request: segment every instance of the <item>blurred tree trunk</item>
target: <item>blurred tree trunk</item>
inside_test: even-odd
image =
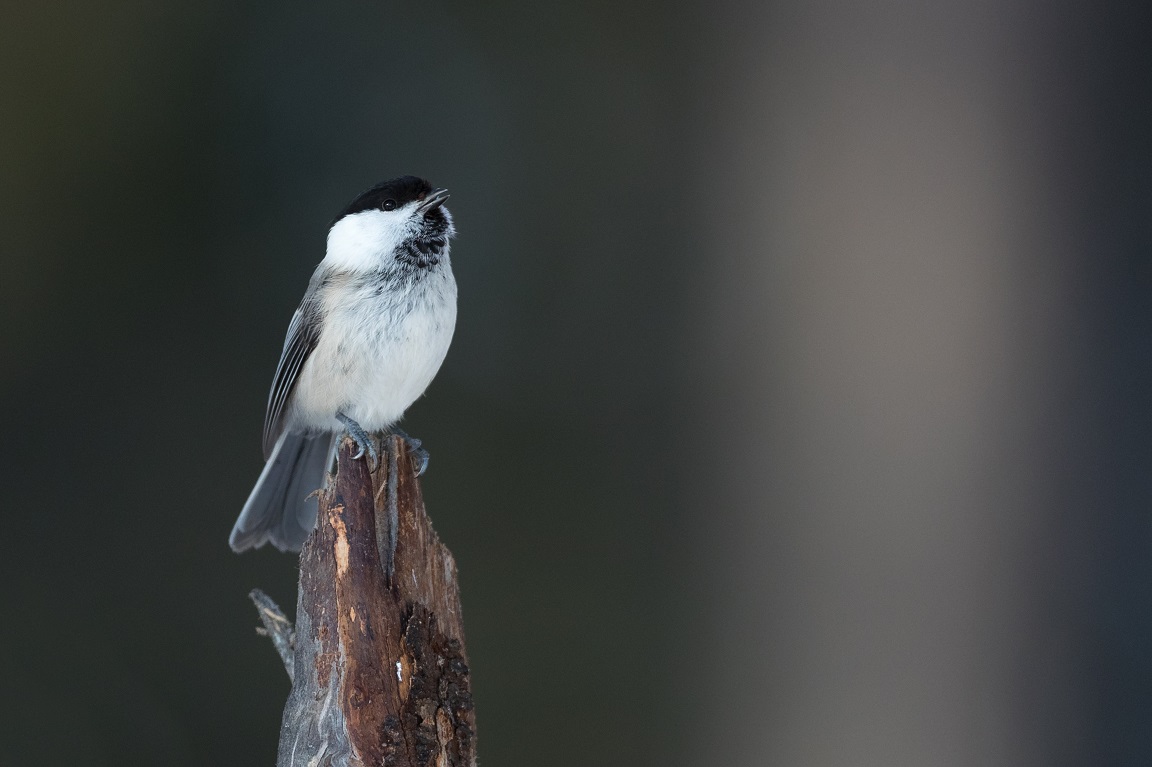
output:
[[[1057,172],[1065,161],[1052,126],[1074,124],[1076,102],[1057,62],[1067,58],[1056,13],[1037,20],[1030,3],[755,3],[727,0],[708,6],[702,120],[696,167],[716,193],[700,203],[698,241],[709,246],[694,289],[703,299],[696,365],[685,374],[686,410],[700,409],[701,444],[721,447],[684,463],[696,507],[711,510],[705,526],[694,513],[685,516],[711,612],[698,639],[714,658],[684,682],[684,697],[696,705],[697,763],[855,765],[1053,765],[1097,762],[1080,754],[1094,686],[1078,660],[1084,634],[1071,617],[1085,581],[1072,552],[1082,510],[1075,499],[1076,453],[1083,336],[1073,209],[1063,206],[1077,179]]]
[[[285,662],[293,682],[283,718],[277,767],[302,767],[306,765],[475,767],[475,724],[454,559],[433,532],[403,441],[395,437],[386,439],[380,468],[370,475],[366,462],[352,458],[355,447],[348,439],[340,446],[337,473],[319,495],[318,525],[302,550],[296,632],[255,595],[263,620],[278,647],[292,647]]]

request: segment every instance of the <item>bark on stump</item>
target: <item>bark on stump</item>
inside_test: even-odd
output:
[[[331,766],[336,767],[475,767],[475,724],[454,559],[432,530],[403,439],[385,438],[380,468],[370,475],[365,459],[353,459],[355,445],[344,439],[338,451],[338,472],[320,492],[317,527],[302,549],[296,631],[269,600],[257,591],[253,594],[266,629],[281,653],[293,682],[283,716],[277,767]]]

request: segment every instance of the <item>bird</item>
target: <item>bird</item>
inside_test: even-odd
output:
[[[231,548],[237,553],[269,543],[282,551],[298,551],[315,526],[316,504],[309,496],[322,485],[333,460],[338,437],[347,434],[373,467],[379,460],[371,432],[396,432],[407,440],[420,474],[427,468],[428,454],[419,443],[394,427],[408,408],[425,392],[446,357],[456,325],[457,287],[449,259],[450,242],[456,232],[451,214],[444,205],[450,194],[419,177],[403,176],[377,184],[354,198],[329,225],[324,258],[315,269],[300,305],[292,316],[269,394],[263,430],[264,467],[228,538]]]

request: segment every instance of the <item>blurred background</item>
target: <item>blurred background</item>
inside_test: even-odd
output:
[[[459,561],[483,765],[1143,765],[1152,762],[1152,8],[1126,3],[696,2],[260,2],[129,0],[86,3],[5,3],[0,31],[0,431],[4,534],[0,540],[0,765],[273,765],[288,680],[245,595],[259,586],[292,610],[296,559],[270,550],[234,556],[226,536],[261,466],[260,437],[266,395],[289,318],[323,249],[327,222],[354,194],[385,177],[416,173],[452,190],[461,319],[442,373],[404,423],[433,453],[423,487],[434,524]]]

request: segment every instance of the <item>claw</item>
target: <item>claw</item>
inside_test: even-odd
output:
[[[402,438],[405,443],[415,471],[415,476],[420,478],[427,469],[430,459],[430,455],[428,451],[422,447],[422,441],[416,438],[411,437],[403,431],[397,428],[393,427],[391,433]]]
[[[430,459],[428,451],[418,447],[414,450],[410,450],[410,454],[414,462],[418,464],[415,470],[415,474],[418,478],[423,475],[427,469]]]
[[[373,439],[356,421],[342,413],[338,412],[335,417],[344,424],[348,434],[359,448],[359,452],[352,457],[358,459],[367,455],[370,472],[375,472],[379,465],[378,454]]]

